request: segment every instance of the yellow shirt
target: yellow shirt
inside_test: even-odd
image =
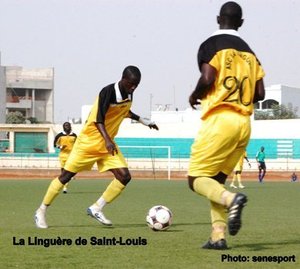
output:
[[[264,72],[257,58],[248,45],[239,36],[236,30],[219,30],[201,45],[198,54],[198,62],[200,69],[202,64],[203,63],[207,63],[216,69],[217,75],[215,82],[205,97],[201,100],[202,110],[202,118],[206,118],[212,111],[219,108],[232,109],[244,115],[251,115],[253,112],[253,100],[255,92],[255,88],[256,82],[264,77]]]
[[[81,132],[76,141],[76,143],[80,144],[80,149],[92,154],[99,153],[106,153],[108,152],[106,148],[105,141],[96,126],[98,109],[99,96],[94,103],[92,107],[91,111],[85,124]],[[128,99],[122,101],[115,104],[110,104],[108,109],[105,115],[105,120],[104,124],[107,132],[109,136],[113,139],[117,134],[120,126],[124,118],[126,118],[131,107],[132,102]]]

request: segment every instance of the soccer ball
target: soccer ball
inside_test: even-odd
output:
[[[173,215],[170,209],[169,209],[165,206],[161,205],[157,205],[150,208],[150,209],[147,214],[146,219],[147,224],[152,230],[156,231],[160,231],[167,230],[170,226],[172,223],[172,219]]]

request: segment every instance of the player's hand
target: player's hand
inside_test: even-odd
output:
[[[155,124],[156,123],[146,118],[144,118],[140,117],[139,120],[139,122],[146,126],[147,126],[151,129],[159,130],[158,126]]]
[[[201,104],[200,100],[196,97],[195,96],[194,94],[191,94],[189,98],[189,102],[192,108],[195,109],[197,108],[194,106],[199,105]]]
[[[150,124],[147,126],[151,129],[159,130],[158,126],[157,126],[154,122]]]
[[[249,168],[251,168],[251,164],[252,163],[248,162]]]
[[[115,144],[111,141],[107,141],[106,144],[106,148],[111,155],[114,156],[116,154],[118,154],[118,150]]]

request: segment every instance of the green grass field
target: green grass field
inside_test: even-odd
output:
[[[244,192],[248,195],[249,201],[243,216],[243,226],[238,235],[226,237],[230,250],[222,251],[204,250],[199,247],[208,239],[210,232],[210,223],[208,202],[188,189],[186,181],[140,180],[133,180],[120,197],[105,209],[106,216],[114,222],[113,227],[103,227],[86,214],[86,208],[96,200],[110,181],[106,180],[76,180],[70,184],[69,193],[60,195],[49,209],[47,218],[50,229],[43,230],[35,228],[33,220],[34,211],[38,207],[50,180],[0,180],[0,268],[56,268],[203,268],[300,268],[300,184],[287,182],[268,182],[261,184],[254,182],[245,182],[246,188]],[[173,225],[166,232],[154,232],[147,227],[145,217],[147,210],[155,204],[167,205],[174,213]],[[252,260],[264,256],[278,256],[283,257],[295,255],[296,262],[255,262]],[[94,245],[95,237],[99,243],[105,238],[112,240],[121,238],[122,242],[147,242],[143,245]],[[50,239],[69,239],[72,245],[52,245],[47,247],[33,243],[35,236],[45,243]],[[76,245],[78,237],[86,241],[86,245]],[[222,261],[223,257],[231,258],[231,261]]]

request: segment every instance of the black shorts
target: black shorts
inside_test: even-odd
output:
[[[265,162],[259,162],[259,169],[261,169],[266,170],[266,166]]]

